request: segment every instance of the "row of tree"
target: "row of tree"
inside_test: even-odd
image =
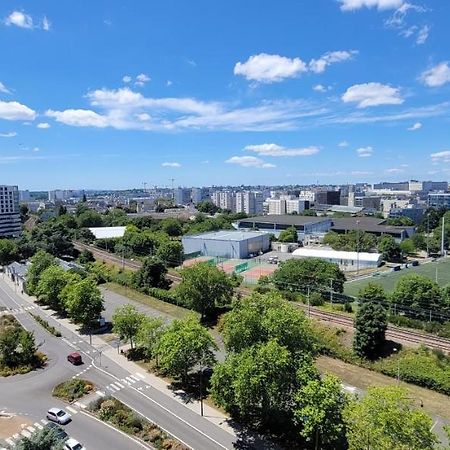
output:
[[[96,319],[98,319],[103,309],[103,299],[101,293],[93,279],[80,272],[70,270],[66,271],[61,267],[57,263],[53,256],[40,250],[31,259],[31,264],[28,270],[26,281],[26,288],[28,293],[37,297],[39,301],[55,310],[68,316],[76,323],[80,324],[84,327],[89,328]]]

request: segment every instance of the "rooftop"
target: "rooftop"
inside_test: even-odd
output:
[[[201,239],[212,240],[235,241],[240,241],[245,240],[250,238],[254,238],[269,235],[265,232],[253,231],[243,231],[225,230],[220,231],[211,232],[195,235],[189,235],[184,237],[188,238]]]
[[[332,259],[353,260],[367,261],[378,262],[382,255],[379,253],[357,252],[345,251],[336,251],[331,249],[325,248],[307,248],[303,247],[295,250],[292,254],[294,256],[303,257],[328,258]]]
[[[398,233],[408,229],[413,229],[415,226],[391,226],[385,224],[385,219],[382,219],[370,217],[347,217],[343,218],[337,218],[333,219],[333,223],[332,230],[358,230],[362,231],[371,232]]]
[[[242,222],[254,222],[275,224],[292,225],[302,225],[314,223],[318,223],[330,220],[330,218],[326,217],[305,216],[292,214],[293,215],[270,215],[250,217],[236,221],[239,223]]]
[[[116,238],[123,237],[125,232],[126,228],[125,226],[118,226],[116,227],[93,227],[89,228],[89,229],[96,239],[101,239]]]

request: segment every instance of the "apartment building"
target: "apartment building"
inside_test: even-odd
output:
[[[174,203],[177,205],[188,205],[191,201],[191,190],[186,188],[178,188],[174,189]]]
[[[217,191],[212,194],[212,201],[215,205],[224,210],[236,211],[235,210],[236,201],[234,193],[229,191]]]
[[[21,232],[20,208],[19,203],[19,191],[17,186],[10,186],[2,185],[0,188],[0,237],[18,237]]]
[[[235,213],[244,213],[249,215],[256,214],[261,214],[263,211],[263,195],[261,192],[247,191],[243,191],[235,193]]]
[[[439,208],[445,207],[446,208],[450,208],[450,192],[434,192],[428,194],[428,204],[430,207]]]

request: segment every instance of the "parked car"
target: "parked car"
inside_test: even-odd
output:
[[[80,353],[76,352],[72,352],[67,356],[67,360],[72,364],[74,365],[78,365],[83,364],[82,357]]]
[[[64,448],[66,450],[86,450],[84,446],[73,438],[69,438],[66,442]]]
[[[273,264],[278,264],[279,260],[278,256],[272,256],[268,259],[268,263]]]
[[[71,415],[64,410],[60,408],[52,408],[50,409],[49,409],[46,416],[48,420],[55,422],[62,425],[67,424],[71,419]]]
[[[49,429],[54,430],[54,434],[57,439],[62,442],[63,441],[67,440],[69,437],[67,433],[57,424],[53,422],[49,422],[44,426]]]

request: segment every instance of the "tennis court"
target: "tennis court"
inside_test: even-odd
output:
[[[425,263],[419,266],[406,268],[396,272],[386,272],[360,280],[345,283],[344,288],[344,293],[353,296],[357,296],[359,290],[370,282],[382,285],[386,292],[390,292],[394,290],[396,283],[404,276],[413,273],[425,276],[437,281],[440,286],[444,286],[450,283],[450,257],[434,262]]]
[[[252,267],[240,273],[244,278],[245,282],[252,284],[256,284],[262,276],[269,276],[274,273],[278,266],[270,264],[259,264],[259,265]]]
[[[213,259],[212,257],[204,256],[197,256],[199,257],[192,258],[187,260],[183,262],[183,267],[190,267],[196,264],[200,263],[204,263],[209,261]]]

